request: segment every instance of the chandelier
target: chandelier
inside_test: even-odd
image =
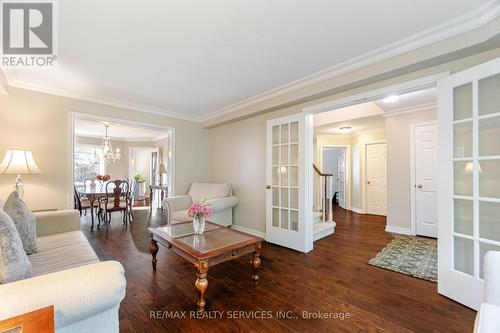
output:
[[[121,158],[120,150],[118,147],[114,152],[112,146],[111,139],[108,135],[108,129],[111,125],[108,123],[104,123],[105,129],[105,135],[103,138],[102,151],[103,157],[108,164],[112,162],[114,162],[113,163]]]

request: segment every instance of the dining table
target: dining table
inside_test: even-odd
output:
[[[76,189],[79,195],[89,200],[90,208],[91,222],[91,231],[94,227],[94,202],[102,198],[106,197],[106,183],[101,184],[95,184],[95,186],[77,186]]]

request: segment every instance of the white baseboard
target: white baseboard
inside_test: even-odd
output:
[[[361,214],[365,214],[365,211],[361,209],[355,207],[351,207],[351,209],[350,210],[356,213]]]
[[[400,234],[407,235],[412,235],[412,231],[411,228],[406,228],[393,226],[387,225],[385,231],[387,232]]]
[[[233,229],[239,230],[246,233],[259,237],[266,239],[266,234],[262,232],[249,228],[238,225],[233,224],[231,227]]]

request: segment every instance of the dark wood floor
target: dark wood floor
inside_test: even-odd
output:
[[[99,230],[90,231],[90,220],[88,216],[82,218],[82,228],[101,260],[118,260],[124,265],[127,279],[127,294],[120,307],[120,323],[122,332],[472,332],[475,312],[438,294],[436,290],[436,284],[367,265],[368,261],[394,237],[385,231],[385,217],[361,215],[336,209],[337,230],[335,234],[316,242],[313,250],[308,255],[266,243],[263,247],[260,284],[254,289],[248,257],[214,266],[208,273],[207,312],[214,315],[216,311],[224,311],[224,319],[150,319],[150,311],[185,311],[187,317],[195,307],[197,296],[194,289],[195,269],[187,262],[161,246],[158,255],[158,267],[156,274],[152,272],[148,247],[147,225],[161,225],[164,220],[161,210],[155,211],[149,219],[149,210],[136,211],[136,222],[126,226],[116,216],[109,228],[103,227]],[[303,311],[313,312],[350,313],[350,319],[301,319]],[[273,319],[227,319],[238,315],[269,316],[271,310]],[[276,319],[276,311],[292,311],[292,316],[298,318]]]

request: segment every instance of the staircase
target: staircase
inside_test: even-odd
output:
[[[322,173],[313,163],[314,175],[313,180],[314,180],[313,221],[313,242],[334,233],[336,224],[333,220],[332,199],[333,195],[332,190],[332,183],[333,175]]]

